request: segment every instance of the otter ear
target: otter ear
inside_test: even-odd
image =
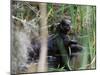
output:
[[[57,31],[61,31],[63,28],[62,24],[60,23],[61,24],[57,25],[56,29]]]
[[[60,23],[61,26],[65,25],[65,20],[63,19]]]

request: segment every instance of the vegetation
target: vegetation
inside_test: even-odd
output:
[[[82,54],[80,59],[81,63],[75,64],[75,61],[74,64],[70,64],[70,66],[76,68],[74,67],[78,68],[77,67],[80,69],[95,69],[96,65],[95,67],[96,53],[96,8],[95,6],[81,5],[76,5],[60,4],[48,4],[48,12],[50,16],[49,16],[48,20],[48,24],[52,24],[50,25],[56,24],[54,23],[60,20],[61,20],[62,17],[66,16],[70,16],[72,21],[72,32],[70,33],[73,33],[69,36],[72,36],[69,38],[76,39],[77,39],[84,48],[84,50]]]
[[[79,58],[77,59],[73,59],[73,61],[69,61],[69,65],[72,70],[90,69],[95,69],[96,67],[96,8],[95,6],[85,5],[78,5],[66,4],[62,4],[48,3],[47,6],[47,17],[48,33],[50,34],[54,34],[55,32],[56,25],[65,17],[67,16],[67,17],[71,19],[72,23],[72,29],[69,35],[70,37],[70,39],[74,39],[78,40],[78,42],[82,45],[84,50],[83,51]],[[12,6],[13,10],[12,11],[12,16],[16,17],[22,21],[26,20],[26,22],[29,22],[33,25],[33,30],[37,31],[35,32],[39,34],[40,34],[40,29],[39,27],[35,28],[36,26],[30,22],[35,18],[36,25],[39,26],[40,20],[40,14],[39,3],[29,2],[19,2],[13,1]],[[58,67],[57,69],[51,68],[48,67],[48,71],[65,71],[65,69],[61,68]],[[44,26],[43,28],[45,28]]]

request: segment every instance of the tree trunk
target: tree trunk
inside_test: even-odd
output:
[[[40,39],[41,45],[40,56],[37,70],[39,72],[46,72],[47,70],[47,39],[48,35],[47,22],[47,16],[46,18],[47,14],[47,10],[46,7],[47,9],[46,5],[47,7],[46,3],[41,3],[39,4],[40,12],[40,33],[41,41]],[[43,28],[44,27],[46,28]]]

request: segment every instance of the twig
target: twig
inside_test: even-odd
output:
[[[17,20],[23,23],[27,22],[26,21],[14,16],[12,16],[12,18]]]

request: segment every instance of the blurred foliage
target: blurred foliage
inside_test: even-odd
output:
[[[78,5],[62,4],[50,4],[52,3],[48,4],[48,13],[50,13],[51,11],[51,13],[48,19],[48,24],[49,24],[53,25],[50,27],[52,28],[48,30],[51,31],[52,34],[52,31],[55,31],[56,26],[54,26],[55,23],[60,21],[60,20],[66,16],[70,16],[72,21],[72,29],[71,33],[73,33],[69,35],[72,36],[69,38],[76,39],[77,39],[79,43],[83,46],[84,50],[82,54],[81,53],[81,58],[80,58],[81,63],[77,64],[77,62],[75,65],[75,63],[72,65],[72,64],[69,66],[74,66],[74,67],[76,66],[77,68],[77,65],[79,69],[94,69],[96,68],[95,64],[96,60],[95,61],[96,55],[96,7],[94,6],[82,5]]]
[[[63,4],[48,3],[47,8],[48,14],[47,12],[48,24],[48,30],[50,34],[56,33],[55,32],[56,26],[61,20],[63,18],[67,16],[70,16],[72,23],[72,27],[71,34],[69,34],[71,39],[75,39],[78,40],[79,43],[83,46],[84,50],[80,57],[80,60],[77,60],[81,62],[79,63],[70,63],[70,67],[72,67],[74,69],[95,69],[96,67],[96,6],[85,5]],[[12,4],[13,12],[12,10],[13,15],[21,19],[29,21],[35,18],[37,19],[37,22],[39,22],[39,3],[25,2],[14,2],[13,0],[13,6]],[[60,71],[61,70],[62,72],[62,69],[56,69],[56,71]],[[50,70],[51,72],[51,69]]]

